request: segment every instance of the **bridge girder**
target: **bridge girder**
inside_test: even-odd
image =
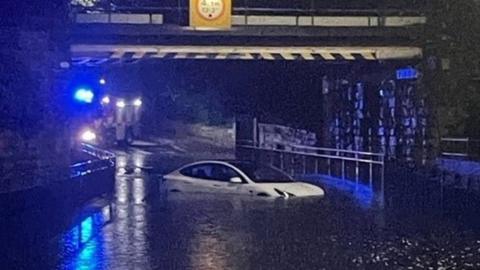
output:
[[[74,64],[81,64],[91,65],[118,62],[135,62],[150,59],[188,59],[233,60],[299,60],[312,61],[316,60],[327,61],[378,61],[412,59],[420,59],[422,56],[422,49],[418,47],[390,47],[386,46],[374,47],[324,47],[314,46],[310,47],[304,46],[199,46],[195,45],[189,46],[173,46],[159,45],[155,46],[129,45],[102,45],[79,44],[70,46],[74,62]]]

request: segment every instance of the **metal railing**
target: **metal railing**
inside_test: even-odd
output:
[[[327,1],[305,0],[292,1],[290,0],[241,0],[237,1],[233,1],[232,14],[241,16],[258,15],[313,16],[325,15],[332,16],[376,16],[381,18],[385,16],[414,16],[423,15],[426,8],[426,1],[410,0],[402,1],[384,0],[354,1],[341,0]],[[125,1],[105,0],[96,2],[94,6],[86,7],[78,5],[72,5],[72,11],[74,14],[79,13],[109,13],[146,14],[162,14],[166,24],[173,24],[186,25],[188,21],[189,2],[185,0],[157,1],[150,0],[138,1]]]
[[[82,143],[79,150],[91,156],[96,159],[90,159],[86,161],[77,163],[70,166],[70,177],[74,178],[91,174],[97,172],[107,170],[115,167],[115,155],[109,151],[103,150],[94,146],[88,144]]]
[[[422,10],[425,10],[428,6],[427,1],[423,0],[366,0],[362,1],[354,0],[326,0],[322,1],[316,0],[298,0],[294,1],[288,0],[233,0],[232,2],[234,11],[243,12],[281,12],[279,13],[291,12],[310,13],[315,12],[336,11],[341,12],[346,10],[362,12],[366,11],[381,10],[385,12],[404,13],[402,14],[413,13],[417,13]],[[185,0],[167,0],[163,1],[149,0],[126,1],[124,0],[102,0],[94,3],[94,5],[89,7],[83,7],[79,5],[72,4],[72,6],[93,9],[115,10],[128,9],[132,10],[149,8],[154,9],[168,8],[169,9],[187,9],[189,5],[189,1]]]
[[[367,185],[374,190],[379,192],[382,198],[384,197],[385,183],[385,155],[382,153],[376,153],[348,150],[324,148],[304,146],[289,146],[289,150],[270,149],[246,145],[237,146],[237,147],[251,152],[248,158],[272,165],[292,175],[301,174],[301,175],[318,174],[326,175],[343,179],[348,181],[353,180],[357,184],[363,184]]]
[[[480,140],[476,139],[466,138],[441,138],[441,145],[440,143],[441,155],[444,157],[456,158],[467,159],[480,160]]]

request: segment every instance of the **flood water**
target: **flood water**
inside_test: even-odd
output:
[[[412,209],[401,214],[386,213],[373,206],[366,206],[350,195],[327,187],[327,196],[322,199],[269,200],[236,196],[209,194],[170,194],[166,197],[158,190],[157,175],[131,172],[117,175],[114,201],[100,200],[91,205],[85,215],[58,235],[26,234],[31,226],[41,230],[41,226],[50,226],[56,221],[48,219],[48,213],[39,213],[35,221],[24,219],[16,220],[23,226],[16,231],[10,227],[10,237],[5,238],[2,245],[7,251],[0,259],[3,260],[1,269],[480,269],[480,237],[475,229],[462,221],[433,214],[421,213]]]

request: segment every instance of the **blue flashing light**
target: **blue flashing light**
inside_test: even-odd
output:
[[[400,80],[404,80],[417,79],[418,77],[418,72],[415,68],[409,67],[405,68],[397,69],[396,74],[397,79]]]
[[[92,103],[94,98],[94,94],[92,90],[85,88],[81,88],[77,90],[76,89],[74,96],[75,99],[80,102],[87,103]]]

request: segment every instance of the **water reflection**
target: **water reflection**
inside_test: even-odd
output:
[[[228,252],[226,247],[227,243],[226,239],[222,239],[218,233],[212,232],[211,227],[206,224],[199,224],[195,227],[196,231],[193,235],[190,241],[189,253],[193,255],[190,258],[192,269],[227,269],[227,262]]]
[[[141,178],[134,178],[133,181],[133,188],[132,193],[133,199],[135,204],[141,204],[143,201],[145,197],[145,180]]]
[[[445,267],[467,263],[476,267],[480,257],[480,242],[475,234],[469,234],[454,224],[438,218],[434,219],[424,214],[403,219],[392,217],[386,221],[384,215],[379,215],[375,208],[375,198],[369,188],[346,186],[331,182],[339,192],[330,191],[326,198],[318,200],[266,200],[258,198],[212,194],[170,194],[166,198],[160,193],[155,175],[139,174],[118,175],[115,187],[115,206],[112,213],[104,208],[98,216],[91,215],[81,221],[71,233],[67,242],[76,253],[65,261],[69,269],[293,269],[372,269],[420,267],[437,269],[439,261]],[[133,161],[129,158],[125,167],[130,167]],[[346,190],[355,197],[342,195]],[[113,219],[105,214],[110,213]]]
[[[321,183],[323,187],[335,189],[351,196],[358,205],[366,209],[373,208],[377,206],[375,203],[381,199],[374,191],[373,188],[367,185],[359,183],[357,184],[355,180],[351,180],[347,179],[344,180],[326,175],[314,175],[305,178],[314,183]]]
[[[147,237],[149,233],[149,216],[147,200],[149,193],[158,192],[151,184],[155,182],[147,175],[130,174],[119,174],[116,179],[115,192],[116,192],[115,201],[115,221],[110,225],[105,227],[103,231],[106,251],[115,260],[109,260],[109,268],[118,269],[150,269],[150,257],[153,255],[148,253],[150,244]],[[130,158],[123,164],[127,170],[140,161]]]
[[[106,259],[104,240],[102,228],[112,220],[111,206],[107,205],[94,213],[86,217],[75,226],[74,226],[61,238],[61,244],[65,250],[64,257],[63,268],[72,269],[102,269]]]
[[[115,184],[115,193],[118,202],[121,203],[126,203],[128,202],[128,198],[130,194],[130,182],[126,180],[128,179],[125,177],[119,177],[121,176],[117,177]]]
[[[152,153],[144,152],[139,150],[135,150],[130,153],[119,151],[116,152],[117,162],[117,173],[119,176],[128,175],[138,175],[136,176],[142,175],[143,171],[149,168],[147,165],[147,159]]]

